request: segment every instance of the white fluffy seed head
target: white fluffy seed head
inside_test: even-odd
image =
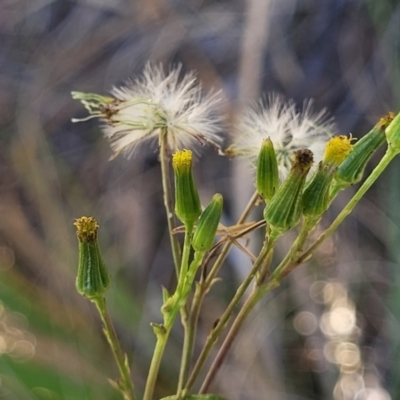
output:
[[[143,141],[159,138],[163,130],[166,130],[168,145],[171,152],[181,148],[191,148],[196,151],[195,145],[209,143],[219,149],[222,142],[222,136],[218,133],[220,120],[215,113],[215,109],[219,100],[219,93],[212,93],[203,97],[201,85],[197,84],[197,79],[194,73],[190,72],[180,79],[181,71],[181,66],[170,70],[167,75],[160,66],[154,66],[147,64],[142,75],[138,78],[128,82],[123,86],[112,89],[111,94],[115,99],[115,103],[111,107],[110,117],[102,115],[104,132],[116,154],[122,152],[128,156],[132,155],[137,148]]]
[[[285,102],[281,95],[271,94],[266,99],[261,101],[253,107],[249,107],[242,115],[237,126],[235,139],[228,150],[228,154],[246,156],[254,166],[255,165],[263,140],[269,137],[272,140],[277,157],[281,179],[286,177],[290,169],[294,151],[305,148],[309,149],[314,153],[315,166],[323,157],[325,145],[335,131],[333,121],[324,110],[316,113],[312,108],[312,101],[304,102],[302,110],[298,111],[294,102],[290,101]]]

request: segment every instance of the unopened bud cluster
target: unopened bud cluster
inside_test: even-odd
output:
[[[257,173],[257,190],[267,203],[264,211],[264,215],[269,227],[270,234],[280,235],[298,224],[302,216],[318,218],[325,212],[329,204],[329,190],[339,166],[352,150],[351,140],[345,136],[336,136],[327,142],[324,158],[319,164],[317,170],[309,181],[306,180],[313,163],[313,155],[310,150],[304,149],[294,152],[292,167],[287,178],[279,186],[279,178],[277,170],[277,163],[272,142],[268,139],[264,142],[260,151]]]
[[[359,182],[362,178],[366,164],[377,149],[386,142],[390,149],[400,153],[400,113],[395,117],[394,113],[389,113],[380,119],[371,131],[353,145],[354,138],[341,135],[333,137],[327,142],[323,160],[318,164],[317,169],[311,177],[307,178],[313,162],[313,156],[310,150],[305,149],[294,152],[291,171],[285,180],[280,184],[278,172],[278,165],[272,141],[268,138],[262,144],[258,159],[257,167],[256,184],[258,192],[266,202],[264,217],[269,227],[269,233],[280,235],[298,224],[302,215],[310,221],[317,222],[339,191]]]

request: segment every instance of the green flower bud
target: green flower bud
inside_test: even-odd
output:
[[[192,246],[195,251],[205,252],[211,249],[213,245],[215,236],[221,216],[222,212],[223,204],[223,198],[221,194],[215,194],[212,199],[212,200],[205,210],[202,213],[193,236],[192,242]]]
[[[269,205],[265,208],[264,217],[272,231],[279,235],[296,226],[300,220],[301,216],[301,197],[306,178],[313,162],[313,155],[311,151],[307,149],[303,149],[295,152],[291,170],[287,178],[278,189],[276,193],[273,197]]]
[[[192,152],[189,150],[183,150],[174,153],[172,162],[175,175],[175,212],[179,219],[186,225],[193,225],[197,220],[201,213],[201,205],[197,189],[194,182],[192,171]]]
[[[351,139],[343,135],[332,137],[327,143],[325,151],[324,158],[320,163],[317,171],[305,189],[302,197],[303,213],[305,216],[318,218],[325,212],[329,205],[330,200],[329,191],[332,182],[338,168],[341,164],[352,151]]]
[[[79,261],[78,272],[76,280],[76,287],[78,292],[82,295],[90,299],[94,299],[104,295],[111,282],[110,276],[101,256],[97,240],[97,235],[98,225],[96,220],[92,217],[81,217],[75,221],[74,225],[77,227],[77,235],[79,243]]]
[[[362,138],[356,142],[350,154],[339,167],[334,179],[331,190],[331,198],[333,198],[339,191],[357,183],[361,180],[367,163],[373,154],[381,145],[385,143],[385,130],[394,117],[394,113],[389,113],[381,118],[377,124]]]
[[[315,174],[309,184],[304,191],[302,199],[303,211],[303,215],[310,217],[316,217],[320,216],[325,212],[328,207],[329,203],[329,190],[333,177],[333,175],[329,173],[328,169],[320,162],[318,170]]]
[[[387,127],[385,131],[386,133],[386,137],[389,147],[399,152],[400,152],[400,113],[398,113]]]
[[[257,163],[257,169],[256,184],[258,193],[263,197],[266,202],[270,201],[275,193],[279,185],[279,178],[278,165],[276,156],[273,144],[269,137],[263,140]]]

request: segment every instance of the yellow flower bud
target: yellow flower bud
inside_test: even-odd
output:
[[[174,152],[172,161],[175,178],[175,212],[179,219],[186,225],[193,225],[197,220],[201,213],[201,205],[197,189],[194,182],[192,171],[192,152],[188,150]]]
[[[381,118],[379,121],[368,133],[355,143],[351,152],[345,160],[341,164],[336,172],[331,190],[331,198],[333,198],[339,191],[357,183],[361,180],[367,163],[373,154],[381,145],[385,143],[385,130],[394,118],[394,114],[390,112]]]
[[[313,217],[318,218],[325,212],[329,205],[329,190],[335,174],[339,166],[352,151],[351,137],[349,138],[343,135],[333,137],[329,140],[326,146],[324,158],[320,163],[317,171],[312,178],[305,189],[302,198],[303,214],[308,217]]]

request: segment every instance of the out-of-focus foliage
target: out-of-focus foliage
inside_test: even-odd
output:
[[[336,119],[339,131],[357,137],[368,131],[385,111],[398,111],[400,103],[400,29],[400,4],[393,0],[220,0],[79,0],[27,1],[5,0],[0,3],[0,305],[0,398],[16,400],[79,399],[119,399],[106,380],[118,376],[112,356],[102,336],[99,321],[92,306],[76,293],[74,285],[77,263],[77,246],[72,220],[83,215],[94,215],[100,224],[100,244],[114,280],[107,299],[123,347],[129,355],[138,392],[142,391],[155,339],[148,322],[160,322],[161,286],[172,287],[174,279],[163,208],[157,153],[144,147],[135,158],[108,160],[112,153],[95,120],[73,125],[70,118],[87,115],[79,103],[71,100],[70,91],[106,93],[111,87],[140,72],[147,61],[166,64],[182,62],[184,70],[195,69],[205,88],[222,89],[226,101],[218,111],[227,115],[226,126],[234,119],[238,108],[267,91],[276,91],[300,104],[304,99],[314,98],[316,109],[326,107]],[[398,246],[400,235],[398,160],[358,207],[350,219],[307,266],[302,267],[252,315],[212,390],[231,400],[272,399],[339,399],[380,399],[399,398],[400,260]],[[251,172],[239,163],[220,157],[209,148],[194,166],[204,205],[216,190],[224,195],[227,226],[234,221],[240,205],[250,197]],[[223,279],[210,294],[201,317],[200,336],[203,340],[250,264],[235,254],[222,274]],[[157,398],[169,395],[175,388],[174,380],[179,370],[181,331],[178,325],[165,356],[157,389]],[[324,223],[334,216],[351,194],[351,189],[338,199]]]

